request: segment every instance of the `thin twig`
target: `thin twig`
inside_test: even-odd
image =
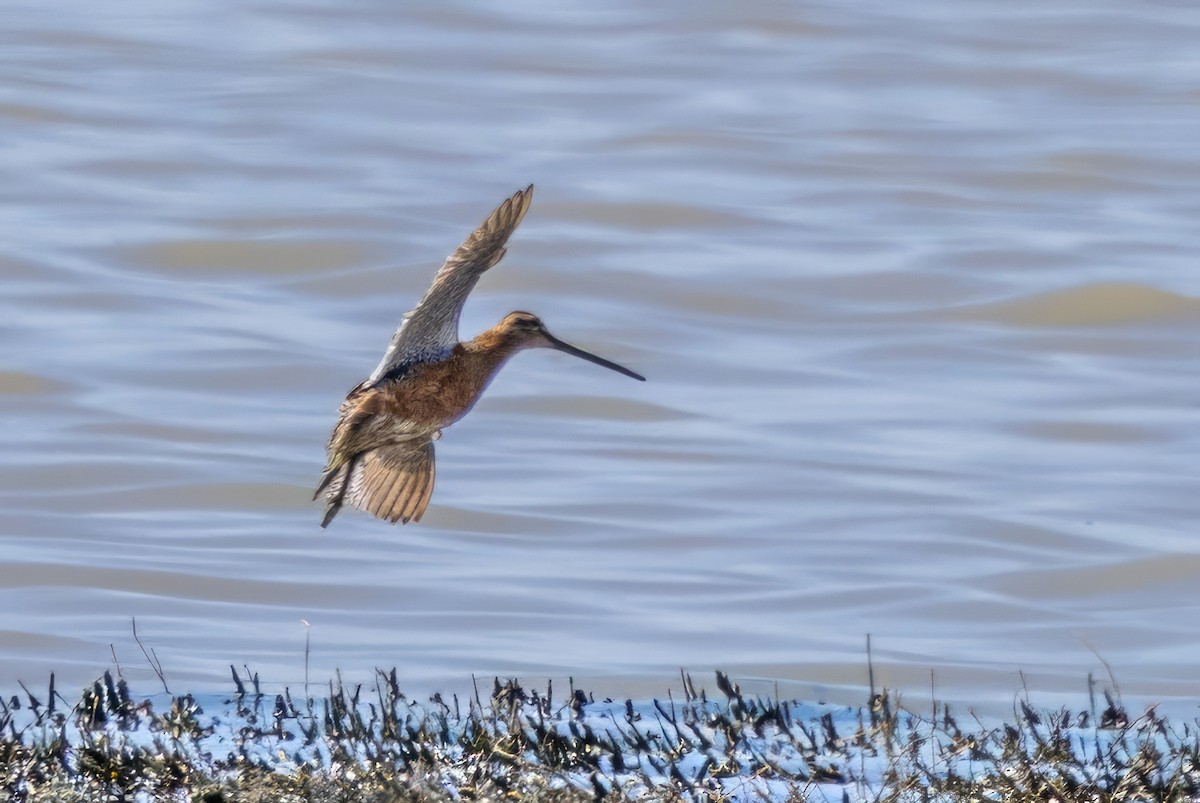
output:
[[[306,620],[301,618],[301,622],[305,629],[304,673],[304,688],[305,698],[309,699],[309,676],[310,654],[310,640],[311,624]]]
[[[930,672],[930,682],[932,709],[932,716],[930,726],[930,756],[931,758],[930,769],[934,769],[937,759],[936,751],[937,743],[936,735],[938,703],[936,698],[935,675],[935,671],[931,667]]]
[[[114,665],[117,670],[118,677],[123,679],[123,672],[115,651],[115,646],[110,642],[110,649]]]
[[[875,680],[871,644],[871,636],[869,632],[866,636],[866,641],[868,665],[869,692],[868,705],[872,727],[876,727],[878,723],[874,704],[875,696]]]
[[[1080,641],[1094,654],[1104,667],[1107,673],[1114,692],[1118,701],[1121,701],[1121,692],[1114,672],[1110,664],[1101,654],[1094,645],[1084,638],[1080,637]]]
[[[132,617],[131,621],[133,636],[137,644],[154,672],[163,686],[165,693],[170,694],[170,691],[167,685],[161,663],[158,658],[152,647],[149,652],[141,641],[136,628],[136,617]]]

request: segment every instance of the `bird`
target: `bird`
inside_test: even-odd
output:
[[[419,522],[429,505],[435,480],[435,443],[443,429],[466,416],[507,361],[518,352],[536,347],[558,350],[644,382],[643,375],[567,343],[550,333],[540,318],[528,312],[514,311],[503,317],[497,325],[462,343],[458,336],[459,318],[465,301],[481,276],[504,257],[508,240],[531,207],[533,184],[502,202],[441,266],[427,292],[413,309],[404,315],[376,369],[346,395],[327,445],[327,464],[313,498],[325,497],[325,511],[320,527],[326,528],[345,504],[394,523]]]

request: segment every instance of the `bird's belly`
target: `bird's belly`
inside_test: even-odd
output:
[[[448,426],[463,417],[474,405],[483,388],[471,381],[471,376],[449,370],[440,365],[430,365],[413,372],[401,382],[390,388],[384,394],[384,408],[381,412],[419,428],[439,429]]]

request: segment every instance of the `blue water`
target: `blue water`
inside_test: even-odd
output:
[[[1186,5],[1068,4],[1033,11],[996,2],[871,7],[476,4],[357,9],[314,3],[10,4],[0,36],[0,339],[0,687],[58,672],[62,682],[88,682],[116,660],[154,687],[129,621],[181,688],[222,687],[233,662],[283,684],[310,674],[369,677],[373,667],[397,665],[406,684],[434,688],[490,673],[588,677],[663,687],[679,668],[828,686],[865,684],[864,637],[871,632],[880,683],[926,690],[930,673],[968,698],[1007,697],[1020,685],[1075,691],[1107,661],[1127,691],[1194,696],[1200,578],[1197,351],[1200,316],[1198,10]],[[503,263],[482,280],[463,317],[469,335],[517,308],[537,312],[557,335],[646,374],[644,385],[554,352],[523,354],[506,368],[482,403],[438,443],[438,488],[422,525],[400,528],[348,514],[323,533],[312,495],[340,398],[374,367],[400,315],[420,297],[441,260],[504,197],[532,180],[537,196]]]

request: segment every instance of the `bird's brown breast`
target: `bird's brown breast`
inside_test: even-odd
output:
[[[490,374],[476,354],[459,344],[447,359],[434,363],[424,363],[413,366],[400,380],[369,391],[358,407],[362,412],[389,416],[409,422],[420,427],[438,428],[449,425],[463,416],[472,408],[486,386]]]

